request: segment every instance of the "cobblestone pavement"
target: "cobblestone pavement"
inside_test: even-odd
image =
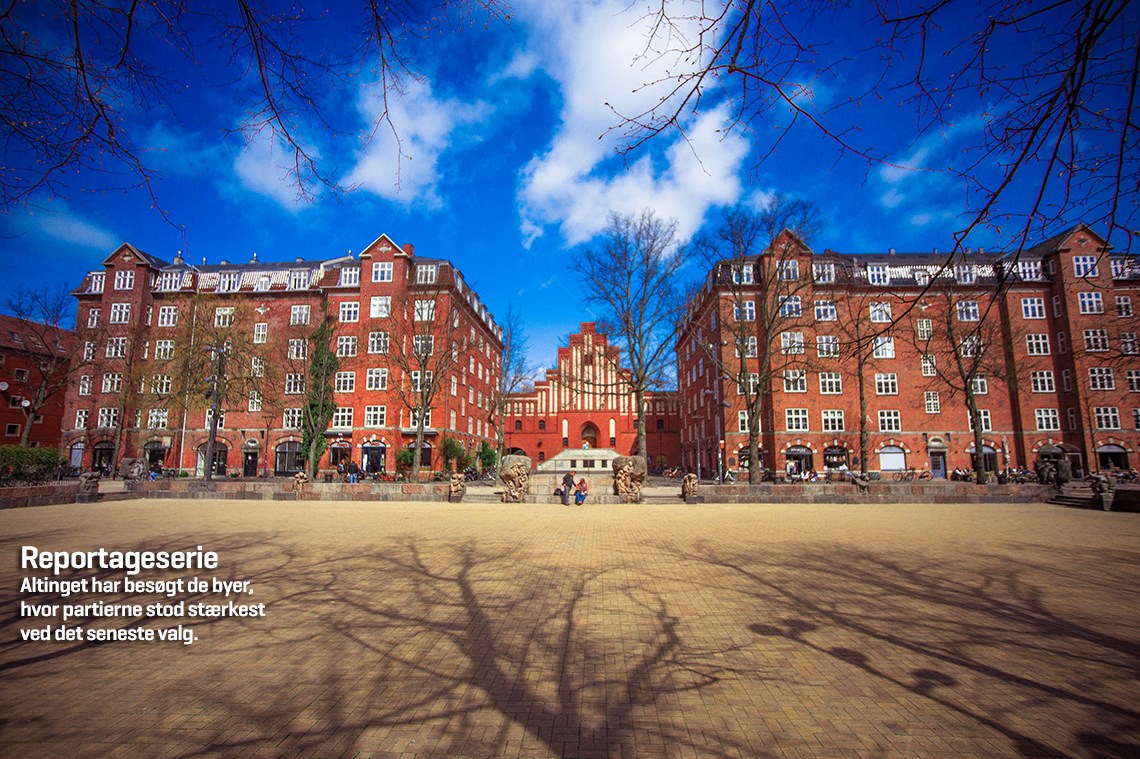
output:
[[[0,511],[4,558],[0,565],[0,755],[18,757],[56,756],[709,757],[1136,757],[1140,748],[1140,516],[1034,505],[770,505],[536,506],[185,501],[127,501]],[[19,593],[21,546],[47,550],[184,550],[201,545],[221,555],[214,572],[141,573],[146,579],[200,576],[252,581],[253,594],[240,603],[266,603],[266,617],[180,620],[197,635],[192,646],[177,642],[24,642],[19,631],[48,623],[20,617],[20,602],[48,602],[50,595]],[[71,619],[85,628],[177,626],[175,620]],[[163,596],[110,595],[100,601],[172,602]],[[121,570],[64,574],[122,580]],[[175,600],[218,603],[216,595],[195,593]]]

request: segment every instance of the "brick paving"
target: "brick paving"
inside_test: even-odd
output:
[[[186,501],[124,501],[94,505],[33,508],[1,512],[4,560],[0,564],[0,755],[14,756],[743,757],[1135,757],[1140,746],[1140,515],[1073,510],[1047,505],[749,505],[537,506]],[[169,573],[249,579],[267,618],[191,621],[197,642],[37,643],[21,641],[19,630],[45,625],[19,616],[20,600],[45,600],[19,593],[19,548],[173,550],[201,544],[221,554],[218,571]],[[85,627],[123,627],[135,620],[84,620]],[[137,624],[163,628],[176,622],[151,619]]]

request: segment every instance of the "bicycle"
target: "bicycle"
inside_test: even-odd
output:
[[[932,479],[932,475],[930,471],[926,470],[917,470],[911,469],[909,470],[902,470],[895,473],[894,478],[897,481],[927,480]]]

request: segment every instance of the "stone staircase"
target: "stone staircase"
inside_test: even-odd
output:
[[[1072,481],[1064,485],[1061,491],[1053,495],[1047,502],[1072,508],[1084,508],[1088,509],[1095,508],[1094,495],[1090,486],[1085,481]]]

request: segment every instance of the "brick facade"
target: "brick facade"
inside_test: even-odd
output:
[[[69,331],[7,315],[0,315],[0,381],[8,386],[0,392],[0,428],[3,432],[0,445],[19,445],[30,416],[23,406],[23,402],[42,394],[43,398],[28,435],[28,446],[57,448],[60,441],[66,383],[74,347],[74,335]]]

